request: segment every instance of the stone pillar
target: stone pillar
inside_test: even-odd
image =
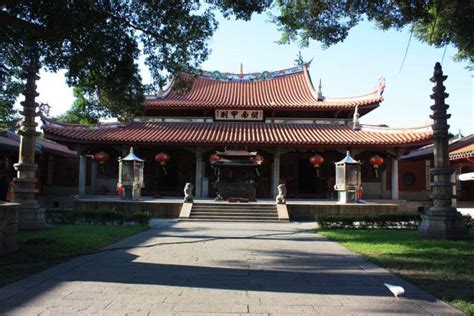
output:
[[[397,156],[391,159],[391,199],[394,200],[398,200],[399,198],[399,184],[398,165],[398,158]]]
[[[457,172],[455,170],[454,172],[451,176],[452,190],[452,205],[453,207],[457,207],[457,199],[456,180],[456,176]]]
[[[386,185],[387,181],[387,172],[385,168],[381,173],[380,171],[380,190],[381,194],[380,195],[381,199],[385,199],[387,195],[387,189]]]
[[[199,199],[202,195],[202,184],[203,170],[202,155],[202,151],[198,149],[197,151],[196,149],[196,161],[195,166],[196,164],[195,175],[195,197]]]
[[[448,134],[449,126],[446,121],[451,115],[446,113],[449,105],[445,104],[445,100],[448,96],[442,83],[448,78],[443,75],[442,69],[440,63],[436,63],[433,76],[430,80],[434,83],[433,93],[430,97],[434,100],[434,105],[430,106],[434,113],[429,117],[433,120],[434,166],[430,171],[433,176],[432,193],[433,206],[421,216],[422,220],[419,229],[420,233],[425,236],[447,239],[460,239],[468,236],[464,220],[456,208],[452,206],[452,192],[451,175],[453,172],[449,165]]]
[[[15,202],[21,204],[18,209],[19,219],[18,225],[19,229],[40,229],[49,227],[45,222],[44,209],[40,208],[38,203],[35,199],[36,187],[37,180],[36,177],[37,165],[35,161],[36,135],[37,137],[35,117],[37,116],[36,109],[38,105],[34,99],[39,95],[36,90],[36,81],[40,78],[37,76],[38,66],[37,58],[33,58],[28,67],[27,72],[27,81],[24,93],[25,99],[21,104],[24,108],[20,113],[24,116],[19,131],[20,136],[19,161],[13,166],[17,172],[17,178],[14,179],[15,185]]]
[[[273,199],[274,198],[276,198],[277,194],[277,186],[279,185],[280,177],[280,159],[281,153],[277,150],[274,155],[273,159],[272,172],[272,182],[271,180],[272,186],[272,190],[271,190]]]
[[[98,168],[97,162],[96,160],[92,160],[91,163],[91,194],[96,194],[97,178],[97,166]]]
[[[18,210],[19,204],[13,203],[5,203],[0,205],[0,256],[9,253],[14,252],[18,250],[17,240],[18,222],[19,217],[18,214]]]
[[[87,158],[85,153],[81,153],[79,157],[79,181],[78,185],[79,191],[79,195],[81,196],[85,195],[86,191],[86,176],[87,162]]]

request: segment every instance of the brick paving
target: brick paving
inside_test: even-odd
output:
[[[121,247],[126,249],[111,250],[80,257],[0,289],[0,314],[5,315],[67,315],[71,314],[102,315],[285,315],[291,314],[334,315],[400,314],[407,315],[462,315],[462,313],[414,286],[356,255],[339,245],[313,233],[313,223],[217,223],[162,221],[154,220],[150,230],[131,237],[108,247],[113,248]],[[383,282],[404,286],[407,294],[398,300],[384,287]]]

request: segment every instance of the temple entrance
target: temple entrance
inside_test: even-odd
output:
[[[272,168],[273,158],[271,154],[257,149],[251,149],[262,156],[264,160],[262,164],[258,168],[258,172],[255,167],[248,171],[253,173],[253,177],[255,182],[256,198],[263,198],[267,199],[272,197]],[[223,151],[223,149],[215,149],[204,152],[203,156],[204,169],[203,188],[203,196],[212,198],[216,198],[216,191],[213,184],[217,179],[217,169],[212,167],[209,158],[218,151]],[[245,174],[241,175],[245,177]]]
[[[137,155],[145,159],[144,175],[145,187],[141,194],[157,197],[164,196],[183,196],[183,191],[184,187],[187,182],[194,183],[195,179],[195,154],[191,152],[184,150],[172,148],[155,148],[151,149],[139,149]],[[170,156],[170,160],[166,164],[162,165],[155,160],[155,155],[161,152],[165,152]]]
[[[281,155],[280,176],[280,181],[286,183],[287,187],[288,197],[293,198],[329,199],[335,198],[333,187],[334,183],[334,162],[340,160],[342,154],[337,152],[324,152],[323,154],[325,161],[319,168],[319,174],[314,166],[309,163],[309,158],[316,152],[294,152]]]

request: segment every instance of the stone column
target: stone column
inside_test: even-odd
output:
[[[433,120],[434,166],[430,171],[433,176],[432,193],[433,206],[421,216],[422,220],[419,230],[422,235],[429,237],[433,237],[447,239],[460,239],[468,236],[464,220],[456,208],[452,206],[452,192],[451,175],[453,172],[449,165],[448,133],[449,127],[447,120],[451,115],[446,113],[449,105],[445,104],[445,100],[448,96],[442,83],[448,78],[443,75],[442,69],[440,63],[436,63],[433,76],[430,80],[434,83],[433,93],[430,97],[434,100],[434,105],[430,106],[434,113],[429,117]]]
[[[28,67],[27,72],[27,81],[24,93],[25,99],[21,104],[24,108],[20,113],[24,116],[19,131],[20,136],[19,161],[13,166],[17,172],[17,178],[14,179],[15,185],[15,202],[21,204],[18,209],[19,219],[18,225],[19,229],[40,229],[49,227],[45,222],[44,209],[40,208],[38,203],[35,199],[36,187],[37,180],[36,177],[37,165],[35,161],[36,135],[37,137],[35,117],[37,116],[36,109],[38,105],[34,99],[39,95],[36,91],[36,81],[40,78],[37,76],[38,66],[37,58],[33,58]]]
[[[394,200],[398,200],[399,198],[399,184],[398,165],[398,158],[397,156],[391,159],[391,199]]]
[[[386,185],[387,179],[387,172],[385,168],[381,173],[380,171],[380,181],[381,181],[380,185],[381,199],[385,199],[387,195],[386,194],[387,189]]]
[[[195,175],[195,197],[199,199],[202,195],[202,185],[203,169],[202,156],[202,152],[199,148],[196,151],[196,161],[195,166],[196,164]]]
[[[81,153],[79,157],[79,183],[78,181],[79,195],[81,196],[85,195],[86,191],[86,176],[87,158],[85,153]]]
[[[272,190],[271,190],[273,199],[274,198],[276,198],[277,192],[277,186],[279,185],[280,175],[280,158],[281,154],[279,150],[276,150],[274,154],[273,160],[272,171],[272,182],[271,180],[272,186]]]
[[[98,168],[97,162],[96,160],[92,160],[91,163],[91,194],[96,194],[97,178],[97,166]]]

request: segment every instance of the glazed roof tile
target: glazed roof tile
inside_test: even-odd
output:
[[[299,124],[252,122],[214,122],[210,123],[198,122],[133,122],[120,127],[85,128],[69,127],[62,127],[56,124],[46,124],[42,126],[47,137],[58,141],[73,143],[110,143],[149,144],[190,145],[225,145],[232,144],[251,145],[284,146],[345,146],[361,147],[372,146],[385,147],[423,145],[431,142],[432,130],[427,128],[419,130],[413,129],[398,130],[376,127],[363,127],[359,130],[354,130],[346,124]]]
[[[359,97],[341,98],[327,98],[322,101],[318,100],[317,94],[313,87],[306,65],[275,72],[271,75],[262,76],[261,74],[252,74],[244,75],[243,79],[239,80],[238,75],[226,74],[228,76],[212,76],[208,71],[193,78],[187,74],[180,75],[184,80],[193,80],[191,89],[184,93],[180,93],[173,89],[173,85],[160,97],[148,97],[145,102],[145,110],[160,109],[241,109],[304,110],[348,110],[353,109],[357,106],[361,108],[375,108],[383,101],[382,94],[384,87],[384,83],[370,93]]]

